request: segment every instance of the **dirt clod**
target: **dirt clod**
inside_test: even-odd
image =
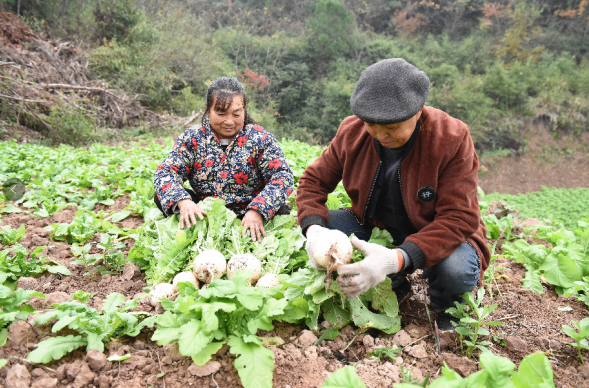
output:
[[[475,365],[474,361],[457,355],[452,353],[445,353],[442,357],[442,361],[446,362],[449,368],[453,369],[462,376],[465,377],[472,373],[474,371]]]
[[[35,278],[31,277],[22,277],[18,279],[16,289],[21,288],[25,290],[27,290],[34,289],[38,284],[39,283]]]
[[[5,380],[5,384],[6,388],[29,388],[30,384],[31,376],[26,367],[22,365],[17,364],[9,369]]]
[[[412,346],[408,353],[411,356],[415,358],[420,359],[427,358],[427,353],[425,347],[421,345]]]
[[[303,330],[299,338],[298,339],[298,343],[305,348],[306,348],[313,345],[318,339],[316,335],[314,334],[309,330]]]
[[[35,342],[36,336],[31,326],[26,322],[22,321],[18,321],[13,323],[10,327],[8,336],[8,340],[17,345],[23,345],[29,342]]]
[[[91,371],[87,363],[82,362],[79,372],[76,377],[74,381],[73,388],[80,388],[84,387],[94,380],[96,374]]]
[[[175,343],[168,344],[164,346],[164,351],[165,355],[170,357],[172,360],[177,361],[183,360],[186,357],[179,353],[179,346],[178,342],[173,342]]]
[[[45,377],[35,381],[32,385],[31,388],[56,388],[58,384],[58,379],[55,378]]]
[[[204,366],[200,366],[193,364],[188,368],[188,372],[193,376],[201,377],[208,376],[215,373],[219,371],[221,364],[216,361],[209,361]]]
[[[401,347],[407,346],[412,340],[410,335],[404,330],[401,330],[395,334],[393,338],[393,343]]]
[[[107,362],[107,358],[105,354],[96,349],[91,349],[86,356],[85,360],[88,364],[91,370],[97,371],[103,368]]]
[[[506,345],[508,350],[515,352],[527,353],[528,346],[527,345],[526,341],[521,338],[517,336],[509,336],[505,338]]]

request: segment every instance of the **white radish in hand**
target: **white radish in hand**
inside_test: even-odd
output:
[[[188,282],[192,284],[198,289],[199,287],[199,282],[193,272],[187,271],[183,272],[181,272],[177,274],[174,278],[172,282],[173,287],[174,285],[175,292],[178,292],[178,283],[183,282]]]
[[[256,284],[256,287],[273,288],[280,284],[278,277],[276,274],[268,273],[260,278]]]
[[[313,256],[317,264],[327,269],[329,273],[333,272],[341,265],[351,263],[353,248],[348,236],[337,230],[331,230],[321,235],[321,240],[315,243],[313,249]]]
[[[150,306],[157,307],[160,302],[160,299],[165,298],[173,301],[176,299],[177,295],[173,285],[169,283],[162,283],[157,285],[152,289],[150,293],[151,297],[149,299]]]
[[[227,277],[230,281],[234,275],[240,270],[246,271],[250,273],[250,277],[249,282],[250,285],[256,282],[260,278],[261,272],[261,263],[254,255],[250,254],[241,254],[232,257],[229,261],[227,265]]]
[[[209,285],[213,280],[221,278],[225,273],[227,268],[226,258],[218,251],[214,250],[205,250],[198,255],[194,261],[193,268],[193,272],[197,279]]]

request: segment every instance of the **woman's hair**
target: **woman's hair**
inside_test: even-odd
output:
[[[203,126],[206,118],[208,118],[210,110],[213,109],[219,112],[225,112],[231,105],[235,96],[240,96],[243,98],[244,110],[244,125],[255,124],[255,122],[251,117],[247,111],[247,100],[246,91],[243,85],[234,77],[221,77],[214,80],[209,86],[206,93],[205,104],[205,112],[202,121]]]

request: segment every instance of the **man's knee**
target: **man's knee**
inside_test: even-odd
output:
[[[480,261],[476,251],[471,245],[465,242],[458,247],[454,252],[435,266],[428,270],[436,272],[434,276],[454,290],[455,293],[460,294],[472,291],[478,282],[480,271]],[[424,277],[429,277],[425,272]]]

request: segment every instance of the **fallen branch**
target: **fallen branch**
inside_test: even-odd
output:
[[[58,72],[71,84],[76,84],[71,79],[59,65],[57,62],[49,52],[43,47],[43,43],[39,40],[35,40],[40,51],[46,56],[49,61]]]
[[[39,87],[46,89],[57,89],[78,90],[82,90],[100,92],[108,94],[116,98],[120,98],[120,97],[104,88],[94,87],[83,86],[79,86],[63,84],[40,84]]]
[[[50,103],[49,101],[39,100],[31,100],[25,99],[21,97],[14,97],[1,94],[0,93],[0,97],[3,98],[19,101],[34,103]]]

